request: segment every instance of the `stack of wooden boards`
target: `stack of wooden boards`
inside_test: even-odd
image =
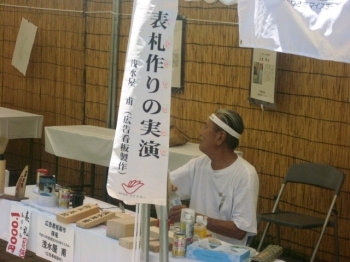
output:
[[[57,221],[67,224],[74,223],[79,227],[87,229],[106,222],[107,227],[106,232],[107,237],[113,238],[119,240],[119,245],[128,249],[133,249],[134,239],[135,220],[135,216],[131,214],[101,210],[97,204],[83,204],[85,205],[70,209],[56,215]],[[160,232],[157,226],[157,219],[150,218],[150,235],[149,250],[153,252],[159,252],[160,248]],[[169,250],[171,250],[173,241],[174,232],[169,230],[168,234],[169,246]],[[209,232],[207,236],[211,235]]]
[[[77,226],[83,228],[90,228],[103,223],[110,219],[115,218],[115,212],[100,210],[99,206],[95,204],[87,204],[71,209],[69,209],[61,213],[56,214],[56,220],[62,223],[68,224],[71,223],[76,223]]]
[[[61,213],[56,214],[56,220],[64,224],[75,223],[79,227],[87,229],[106,222],[107,225],[106,236],[112,238],[119,240],[119,245],[132,250],[134,241],[135,216],[131,214],[101,210],[97,204],[85,204],[75,208],[69,209]],[[159,252],[160,247],[159,238],[159,228],[156,227],[158,219],[150,218],[150,251]],[[172,236],[169,244],[171,249]]]
[[[107,229],[106,236],[119,240],[119,245],[125,248],[129,249],[133,249],[134,241],[135,217],[129,214],[121,213],[116,213],[116,217],[112,219],[107,221]],[[160,248],[159,235],[159,229],[157,226],[157,219],[150,218],[150,233],[149,250],[153,252],[159,252]],[[158,235],[151,232],[153,231],[158,231]],[[171,244],[169,242],[169,248],[171,248]]]
[[[111,219],[107,221],[107,236],[119,240],[119,245],[125,248],[129,249],[133,249],[134,239],[135,217],[131,215],[122,213],[117,213],[115,218]],[[150,231],[149,250],[158,253],[160,250],[160,230],[157,226],[157,219],[150,218]],[[168,231],[169,250],[171,250],[174,238],[174,231]],[[207,232],[207,237],[211,236],[211,232]]]

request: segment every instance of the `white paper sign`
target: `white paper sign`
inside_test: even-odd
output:
[[[53,219],[43,216],[38,215],[38,230],[37,255],[51,261],[69,262],[73,262],[74,254],[74,232],[73,228],[69,227],[65,224],[58,222],[54,217]]]
[[[268,50],[258,49],[254,49],[253,56],[252,67],[251,86],[251,90],[250,94],[251,98],[270,103],[275,103],[275,86],[276,64],[276,52]]]
[[[173,48],[172,69],[172,85],[170,85],[174,88],[181,88],[181,71],[182,57],[181,53],[182,45],[182,24],[183,22],[181,20],[176,22],[174,33],[174,41],[176,38],[176,42],[173,43],[177,43]]]
[[[31,209],[27,208],[23,206],[13,204],[11,207],[10,220],[9,237],[9,241],[7,246],[6,251],[21,258],[25,257],[30,226]]]
[[[22,18],[22,20],[19,32],[17,38],[13,56],[12,61],[12,65],[15,67],[24,75],[26,74],[27,66],[28,66],[31,53],[35,38],[37,30],[37,27],[26,19]]]
[[[171,85],[172,75],[172,58],[174,31],[177,16],[178,0],[134,0],[132,26],[129,41],[116,130],[108,177],[107,188],[108,193],[111,197],[119,199],[129,203],[144,203],[162,205],[166,205],[168,156],[169,142]]]
[[[240,0],[238,6],[240,47],[245,47],[258,48],[300,55],[325,60],[331,60],[350,63],[350,36],[349,32],[350,18],[350,0]]]

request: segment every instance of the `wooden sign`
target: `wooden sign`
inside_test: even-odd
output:
[[[26,166],[23,170],[17,182],[15,191],[15,195],[8,195],[6,194],[0,195],[0,199],[5,199],[15,201],[20,201],[26,199],[28,199],[28,197],[25,197],[25,192],[28,174],[28,166]]]
[[[80,206],[66,211],[58,214],[56,214],[56,220],[58,221],[66,224],[73,223],[80,220],[95,214],[99,213],[99,206],[95,204],[87,204]]]
[[[90,228],[103,223],[110,219],[114,218],[115,216],[115,212],[107,211],[103,211],[98,213],[97,213],[76,222],[76,224],[77,226],[83,228]]]
[[[17,182],[15,192],[15,197],[21,199],[23,199],[25,195],[25,192],[28,175],[28,164],[23,170]]]

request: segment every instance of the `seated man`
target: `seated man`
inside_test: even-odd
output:
[[[213,233],[213,237],[232,244],[241,245],[246,245],[248,236],[255,235],[257,231],[256,213],[259,185],[259,179],[256,171],[254,167],[244,159],[236,154],[233,150],[239,145],[239,139],[244,129],[243,121],[239,115],[233,111],[224,109],[220,109],[209,117],[204,128],[200,131],[200,141],[199,148],[205,155],[193,159],[183,166],[170,173],[170,179],[179,196],[190,196],[190,208],[195,209],[196,215],[201,214],[207,217],[207,228]],[[186,208],[183,204],[173,207],[169,212],[169,218],[172,222],[176,222],[180,221],[181,215],[181,209]]]

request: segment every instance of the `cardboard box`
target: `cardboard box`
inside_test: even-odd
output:
[[[250,251],[247,249],[236,247],[232,245],[230,245],[230,251],[226,252],[222,251],[215,251],[212,249],[208,249],[204,248],[199,245],[199,242],[195,242],[187,246],[186,257],[186,258],[203,261],[214,262],[248,262],[250,257]]]

